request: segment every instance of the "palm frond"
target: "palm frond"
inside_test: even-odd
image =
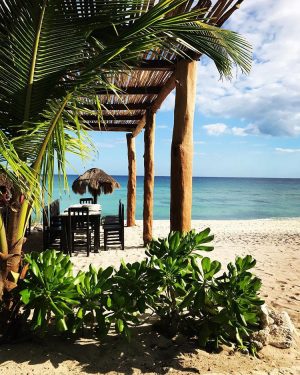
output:
[[[55,162],[65,182],[66,153],[70,152],[86,156],[87,128],[83,114],[90,110],[84,103],[94,103],[95,107],[100,108],[96,93],[100,86],[118,93],[118,89],[110,78],[114,73],[123,71],[143,57],[146,50],[157,54],[161,50],[187,58],[191,57],[191,53],[204,54],[213,60],[221,75],[230,77],[233,66],[237,65],[244,72],[249,72],[251,65],[251,47],[239,34],[208,25],[202,10],[197,9],[183,14],[177,14],[176,10],[185,5],[186,0],[163,0],[155,2],[153,7],[146,9],[144,0],[80,0],[6,0],[0,3],[0,128],[2,137],[6,140],[0,148],[0,156],[10,164],[10,172],[16,167],[17,173],[33,182],[32,176],[24,166],[39,163],[39,169],[35,168],[45,187],[51,192]],[[11,155],[7,153],[9,140],[13,151]],[[17,158],[25,165],[18,169]],[[100,110],[98,111],[98,122],[102,122]]]
[[[2,130],[0,130],[0,169],[1,173],[4,172],[12,183],[19,187],[20,191],[24,192],[29,200],[31,200],[31,194],[38,196],[39,194],[38,190],[39,182],[37,177],[33,170],[24,162],[20,160],[19,156],[14,147],[12,143],[6,136]],[[33,187],[33,191],[29,191],[29,187]]]

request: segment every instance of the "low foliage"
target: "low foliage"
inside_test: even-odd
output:
[[[221,263],[200,254],[214,249],[208,245],[213,239],[209,227],[201,232],[191,231],[187,233],[171,232],[167,238],[152,241],[148,247],[145,260],[131,264],[122,263],[117,271],[111,267],[97,270],[91,265],[87,272],[80,272],[74,276],[71,262],[68,256],[53,250],[48,250],[40,254],[33,253],[26,256],[26,261],[29,265],[29,273],[20,288],[21,301],[24,305],[24,314],[33,311],[30,323],[33,329],[47,330],[54,320],[59,331],[66,331],[73,335],[84,327],[92,328],[98,336],[107,334],[110,328],[130,339],[130,326],[143,323],[146,312],[151,312],[159,318],[156,328],[165,335],[171,337],[181,332],[190,337],[197,337],[200,346],[209,349],[217,349],[223,343],[233,345],[241,349],[251,349],[249,334],[259,327],[259,306],[264,302],[258,297],[262,282],[249,271],[255,266],[255,260],[249,255],[243,258],[237,257],[234,263],[228,264],[227,270],[220,274]]]

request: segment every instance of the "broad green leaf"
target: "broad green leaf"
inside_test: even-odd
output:
[[[117,323],[116,321],[117,327],[117,331],[120,333],[122,333],[124,329],[124,323],[122,319],[117,319]]]

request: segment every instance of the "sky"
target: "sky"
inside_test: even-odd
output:
[[[300,21],[300,2],[296,0],[245,0],[240,9],[234,13],[224,27],[239,32],[252,44],[254,53],[251,73],[247,76],[235,70],[233,79],[229,81],[222,81],[213,63],[204,57],[198,64],[198,71],[196,105],[194,124],[194,176],[233,177],[265,177],[300,178]],[[114,175],[127,175],[127,150],[125,133],[115,133],[93,132],[92,137],[98,151],[89,162],[82,162],[74,157],[69,157],[70,167],[69,172],[75,174],[92,167],[98,167]],[[157,114],[156,121],[155,160],[155,175],[167,177],[170,173],[170,153],[175,95],[171,93]],[[143,176],[143,133],[136,138],[137,160],[137,174]]]

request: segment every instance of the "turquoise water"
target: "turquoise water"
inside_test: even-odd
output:
[[[252,178],[217,178],[193,177],[193,219],[253,219],[283,217],[300,217],[300,179],[274,179]],[[170,188],[170,177],[155,177],[154,206],[154,219],[169,219]],[[103,215],[117,213],[119,199],[122,199],[126,207],[127,187],[127,176],[113,176],[121,185],[121,189],[115,191],[113,194],[99,197],[99,202],[102,206]],[[61,198],[61,209],[65,209],[71,204],[78,203],[81,196],[73,193],[71,189],[72,183],[77,176],[69,175],[70,192],[66,194],[64,193],[60,196],[57,177],[54,192],[54,198]],[[143,177],[137,177],[137,219],[142,219],[143,205]]]

